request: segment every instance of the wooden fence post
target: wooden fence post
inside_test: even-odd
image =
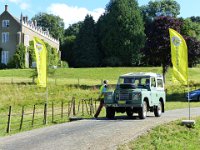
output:
[[[78,105],[77,115],[79,113],[80,109],[81,100],[79,100]]]
[[[91,97],[91,115],[94,114],[94,108],[93,99]]]
[[[47,123],[47,103],[45,103],[44,108],[44,125],[48,124]]]
[[[89,114],[88,108],[86,100],[83,101],[85,101],[86,109],[87,113]]]
[[[61,105],[61,118],[63,118],[63,106],[64,104],[62,100]]]
[[[95,112],[97,109],[97,105],[96,107],[97,103],[96,105],[97,101],[95,99]]]
[[[70,102],[68,100],[68,118],[70,114]]]
[[[71,101],[71,106],[69,102],[69,104],[70,108],[69,106],[68,117],[70,116],[73,105],[73,98]]]
[[[9,107],[8,119],[7,128],[7,133],[10,133],[10,129],[11,119],[11,113],[12,107],[10,105]]]
[[[82,98],[82,116],[84,116],[84,100]]]
[[[52,124],[54,121],[54,102],[52,102]]]
[[[33,108],[33,109],[32,122],[32,128],[34,126],[34,122],[35,114],[35,104]]]
[[[75,98],[73,98],[73,116],[77,115],[76,114],[76,111],[75,108],[76,110],[75,105],[76,105],[75,102]]]
[[[90,112],[89,112],[91,116],[92,114],[92,101],[93,100],[89,99],[89,108]]]
[[[20,129],[21,131],[23,124],[24,112],[24,106],[22,106],[22,112],[21,116]]]

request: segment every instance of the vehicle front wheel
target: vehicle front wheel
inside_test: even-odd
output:
[[[106,107],[106,118],[110,119],[114,119],[115,115],[115,109],[112,107]]]
[[[140,119],[145,119],[147,115],[147,104],[145,100],[143,103],[143,107],[139,110],[138,114]]]
[[[133,110],[129,107],[127,108],[126,109],[126,113],[128,117],[132,117],[133,115]]]
[[[157,105],[154,109],[154,113],[155,117],[160,117],[162,113],[162,104],[163,103],[159,102],[158,107]]]

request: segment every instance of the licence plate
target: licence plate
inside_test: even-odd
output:
[[[126,104],[126,101],[120,100],[119,99],[118,104]]]

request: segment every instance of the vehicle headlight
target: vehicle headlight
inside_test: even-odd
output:
[[[133,95],[132,99],[135,100],[140,100],[141,98],[141,93],[133,93]]]

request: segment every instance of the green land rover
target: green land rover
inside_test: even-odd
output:
[[[106,117],[112,120],[115,116],[115,112],[119,112],[122,113],[126,112],[127,116],[129,117],[133,116],[133,113],[138,113],[140,119],[145,119],[148,111],[153,112],[156,117],[160,117],[161,115],[164,111],[166,96],[164,88],[164,84],[162,75],[154,73],[129,73],[120,76],[115,90],[112,92],[106,92],[105,95],[104,101],[106,109]]]

